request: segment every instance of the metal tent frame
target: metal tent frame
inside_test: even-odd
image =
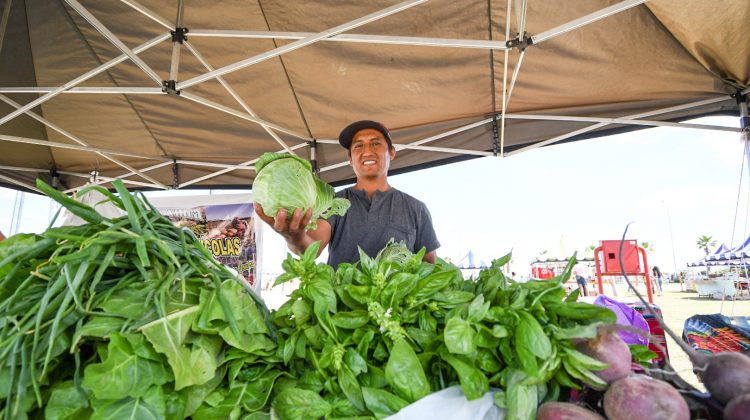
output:
[[[730,96],[726,95],[618,118],[603,118],[562,115],[545,115],[507,112],[526,52],[533,49],[551,39],[643,4],[647,0],[624,0],[610,6],[534,35],[528,35],[525,31],[527,0],[508,0],[505,40],[460,39],[352,34],[345,33],[369,23],[420,5],[428,0],[408,0],[317,33],[307,32],[241,31],[189,28],[189,37],[213,37],[288,40],[293,41],[270,50],[218,68],[211,65],[187,37],[188,29],[183,27],[185,8],[183,0],[178,0],[177,15],[174,20],[166,19],[133,0],[119,0],[124,4],[163,27],[163,33],[133,48],[127,46],[86,8],[76,0],[63,0],[115,47],[121,54],[60,86],[42,87],[0,87],[0,100],[16,110],[0,118],[0,126],[22,115],[28,116],[66,138],[70,143],[6,135],[0,135],[0,144],[24,144],[79,151],[95,154],[120,166],[124,172],[115,176],[93,175],[95,183],[104,184],[118,178],[136,188],[172,189],[199,185],[204,181],[234,171],[251,171],[258,157],[236,164],[174,158],[98,147],[32,110],[60,94],[95,95],[171,95],[232,116],[261,127],[279,145],[276,151],[297,154],[305,150],[314,162],[317,144],[337,144],[336,139],[318,139],[259,117],[223,76],[314,44],[324,42],[381,44],[488,50],[505,54],[504,62],[501,111],[480,120],[418,140],[394,145],[399,150],[419,150],[471,157],[496,156],[505,157],[577,137],[608,126],[623,125],[634,127],[667,127],[738,132],[748,136],[747,88]],[[535,120],[591,123],[585,127],[526,146],[513,149],[506,148],[506,120]],[[652,120],[648,118],[679,111],[736,100],[740,111],[741,125],[739,129],[708,125]],[[150,79],[151,85],[136,87],[83,87],[79,85],[124,62],[133,63]],[[482,126],[492,126],[495,138],[492,150],[431,146],[434,141]],[[171,39],[172,45],[168,80],[163,80],[139,55]],[[213,168],[214,172],[179,182],[175,179],[172,185],[156,179],[149,173],[171,165],[175,171],[178,166]],[[191,88],[214,79],[242,110],[235,109],[197,94]],[[185,50],[206,69],[204,73],[185,80],[180,80],[180,63]],[[76,178],[91,178],[93,173],[3,165],[0,169],[4,171],[46,174],[51,171]],[[0,180],[20,188],[36,191],[35,186],[11,176],[0,174]],[[12,0],[6,0],[0,25],[0,50],[8,21]],[[26,104],[20,104],[5,95],[19,93],[39,94],[38,98]],[[347,160],[320,167],[319,172],[323,173],[348,165]],[[510,34],[511,10],[516,14],[519,36]],[[509,54],[518,52],[515,69],[508,69]],[[143,165],[134,165],[122,161],[123,157],[139,159]]]

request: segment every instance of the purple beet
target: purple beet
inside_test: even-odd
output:
[[[577,343],[577,349],[583,353],[602,362],[606,363],[610,366],[604,370],[593,372],[600,378],[607,383],[611,383],[628,375],[630,371],[632,355],[629,348],[614,330],[600,327],[595,338]]]
[[[609,419],[668,420],[690,420],[690,414],[688,406],[677,390],[667,383],[644,375],[633,375],[616,381],[610,385],[604,396],[604,411]]]
[[[698,357],[698,363],[694,362],[696,372],[713,398],[725,404],[734,398],[741,395],[750,393],[750,357],[741,353],[726,352],[707,356],[705,359]]]
[[[745,420],[750,419],[750,393],[734,397],[725,408],[723,414],[725,420]]]
[[[536,420],[605,420],[601,415],[575,404],[562,402],[547,402],[540,406],[538,410]]]

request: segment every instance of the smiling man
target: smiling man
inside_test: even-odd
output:
[[[297,208],[288,223],[285,209],[280,210],[275,220],[264,213],[256,203],[256,211],[261,218],[283,236],[292,251],[300,255],[313,241],[321,241],[320,251],[329,245],[329,264],[336,268],[341,262],[353,263],[359,260],[358,246],[367,254],[374,257],[391,239],[405,242],[413,253],[425,247],[427,251],[423,260],[434,263],[436,249],[440,246],[433,227],[430,214],[424,203],[390,186],[387,179],[390,163],[396,154],[389,131],[383,124],[373,121],[358,121],[347,126],[339,136],[339,143],[348,150],[350,164],[357,178],[356,185],[340,191],[335,195],[350,200],[351,206],[344,216],[333,216],[326,220],[319,220],[317,230],[303,231],[312,214],[311,208],[306,212]]]

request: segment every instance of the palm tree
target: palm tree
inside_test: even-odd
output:
[[[718,243],[711,236],[703,235],[698,238],[696,244],[698,248],[704,250],[706,256],[710,255],[710,251],[709,247],[714,247]]]

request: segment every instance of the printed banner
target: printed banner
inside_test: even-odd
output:
[[[241,204],[208,205],[189,208],[159,208],[160,212],[172,221],[176,226],[190,229],[219,262],[240,274],[251,286],[255,286],[257,253],[254,226],[254,210],[252,202]]]

